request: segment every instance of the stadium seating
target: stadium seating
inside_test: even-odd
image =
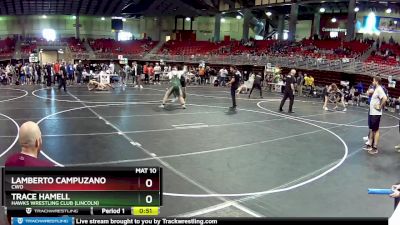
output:
[[[118,41],[111,39],[92,39],[88,41],[90,45],[97,55],[97,53],[100,53],[116,54],[135,55],[141,55],[151,50],[157,43],[157,42],[145,40],[120,41]]]
[[[15,46],[16,42],[15,40],[10,38],[8,38],[0,40],[0,57],[9,57],[13,54],[15,50]]]

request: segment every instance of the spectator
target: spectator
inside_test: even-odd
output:
[[[19,142],[21,146],[21,152],[14,154],[7,158],[5,165],[7,167],[54,167],[50,162],[37,159],[42,147],[42,143],[41,132],[39,126],[35,123],[30,121],[21,125],[19,132]]]

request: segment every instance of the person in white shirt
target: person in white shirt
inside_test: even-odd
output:
[[[160,67],[159,63],[156,63],[155,67],[154,68],[155,79],[154,80],[154,84],[158,84],[161,85],[160,80],[160,75],[162,71],[161,70],[161,65]]]
[[[375,88],[372,95],[370,103],[369,120],[369,128],[370,130],[369,135],[369,139],[368,144],[362,149],[367,150],[369,154],[377,154],[378,152],[377,146],[378,146],[380,136],[379,131],[380,120],[383,112],[383,107],[385,106],[387,99],[387,97],[381,85],[381,78],[377,76],[376,75],[373,79],[373,84]]]
[[[110,74],[114,74],[115,72],[115,67],[114,62],[111,61],[109,67]]]
[[[221,68],[219,72],[220,82],[220,86],[225,86],[226,84],[226,78],[228,74],[228,72],[224,67],[222,68]]]

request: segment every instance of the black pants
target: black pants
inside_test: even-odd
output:
[[[83,72],[78,71],[77,76],[77,83],[81,84],[79,83],[81,83],[82,73]]]
[[[155,74],[154,82],[160,82],[160,74]]]
[[[398,205],[400,201],[400,198],[394,198],[394,208],[395,210]]]
[[[62,89],[61,88],[62,86],[63,88],[66,93],[66,80],[67,79],[63,78],[60,77],[58,82],[59,82],[58,90]]]
[[[232,107],[236,108],[234,107],[238,106],[236,104],[236,92],[237,86],[236,88],[232,87],[231,88],[231,93],[232,103]]]
[[[283,98],[281,102],[279,110],[282,111],[283,111],[282,107],[283,107],[288,97],[290,99],[289,110],[287,111],[292,112],[293,102],[294,104],[294,98],[293,91],[285,91],[284,94]]]
[[[251,96],[252,92],[254,89],[255,88],[259,89],[261,98],[262,96],[262,89],[260,84],[253,84],[252,88],[251,88],[249,96]]]

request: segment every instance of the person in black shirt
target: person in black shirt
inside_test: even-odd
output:
[[[67,72],[65,62],[63,62],[60,68],[60,74],[61,72],[59,79],[59,83],[58,90],[60,90],[62,86],[65,92],[67,92],[66,88]]]
[[[237,106],[236,103],[236,90],[238,89],[240,81],[241,74],[240,73],[237,69],[236,66],[231,66],[230,69],[231,74],[232,78],[231,79],[229,83],[228,81],[228,85],[231,85],[231,90],[232,104],[233,102],[231,109],[235,110]]]
[[[283,110],[282,108],[285,103],[288,97],[290,99],[290,103],[288,112],[291,113],[293,113],[292,106],[293,108],[294,98],[294,86],[295,80],[294,82],[294,77],[296,73],[296,70],[292,69],[285,79],[286,83],[284,90],[284,95],[279,108],[279,111],[282,112]]]
[[[255,76],[254,81],[254,82],[249,95],[248,98],[251,98],[252,90],[253,92],[254,88],[257,88],[260,92],[260,98],[263,98],[262,93],[261,83],[262,81],[262,77],[260,73],[259,73]]]

